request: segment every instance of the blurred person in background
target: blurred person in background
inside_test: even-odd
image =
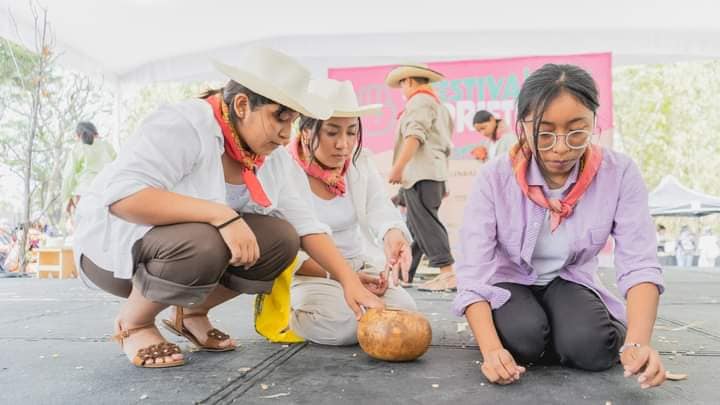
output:
[[[82,194],[89,189],[91,183],[104,166],[116,159],[116,152],[108,142],[99,138],[97,129],[92,122],[82,121],[77,124],[76,135],[79,142],[74,146],[69,156],[63,171],[62,200],[66,205],[66,212],[70,218],[71,223],[77,205]]]
[[[690,229],[688,225],[683,225],[677,240],[675,253],[677,261],[677,266],[684,267],[691,267],[693,264],[693,259],[695,252],[696,244],[696,240],[695,236]]]
[[[513,145],[517,143],[517,136],[510,131],[503,119],[498,119],[491,112],[484,110],[480,110],[474,115],[473,122],[474,129],[481,135],[480,143],[471,151],[471,155],[476,159],[482,162],[486,162],[491,160],[498,156],[504,156],[509,152]]]
[[[715,267],[716,258],[720,255],[720,248],[718,245],[718,239],[710,227],[705,227],[703,231],[703,235],[699,238],[698,243],[699,262],[698,267]]]
[[[657,250],[658,254],[660,254],[665,253],[666,249],[665,250],[665,245],[667,241],[666,227],[662,224],[658,224],[656,230],[657,246]]]

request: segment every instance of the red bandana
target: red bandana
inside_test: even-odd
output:
[[[297,163],[302,167],[306,174],[323,182],[326,186],[328,190],[337,196],[342,196],[346,193],[345,175],[348,169],[351,159],[347,159],[342,168],[332,169],[328,170],[323,168],[314,161],[310,161],[310,153],[309,149],[301,140],[301,134],[292,140],[289,145],[289,150]]]
[[[421,88],[415,91],[407,98],[406,103],[407,104],[411,98],[419,94],[425,94],[429,95],[434,98],[437,103],[441,105],[441,102],[439,98],[435,92],[430,88]],[[405,110],[405,108],[398,113],[397,118],[398,119],[401,117]]]
[[[240,163],[242,167],[242,177],[253,201],[263,207],[269,207],[271,203],[256,175],[256,170],[262,166],[265,157],[248,153],[244,150],[239,136],[230,122],[229,114],[227,105],[223,102],[219,94],[207,98],[206,101],[211,105],[214,116],[221,129],[224,138],[225,152],[234,160]]]
[[[522,152],[519,143],[511,149],[510,154],[516,179],[524,195],[536,204],[551,211],[551,232],[555,231],[562,221],[572,215],[574,207],[592,183],[600,167],[602,160],[602,148],[596,145],[592,145],[587,148],[580,161],[580,173],[577,181],[568,194],[562,199],[548,199],[544,194],[541,186],[529,186],[527,182],[527,171],[530,160],[530,150],[526,147]]]

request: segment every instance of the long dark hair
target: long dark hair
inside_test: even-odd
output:
[[[324,121],[301,115],[300,117],[299,126],[300,136],[305,129],[311,133],[311,137],[309,141],[310,158],[311,162],[315,160],[315,152],[319,146],[319,133]],[[358,116],[358,139],[356,147],[351,160],[354,166],[357,160],[361,152],[363,136],[362,123],[361,119]]]
[[[473,120],[473,125],[480,124],[488,122],[492,119],[495,119],[496,125],[494,130],[490,138],[494,141],[497,141],[497,136],[498,128],[499,124],[502,119],[497,119],[493,114],[488,111],[484,110],[480,110],[475,113]]]
[[[589,73],[578,66],[566,64],[546,64],[531,74],[524,82],[517,99],[517,116],[516,131],[521,148],[527,144],[527,135],[522,124],[529,116],[533,115],[533,136],[534,154],[544,168],[537,149],[537,141],[540,124],[547,108],[561,92],[566,91],[596,115],[599,106],[598,93],[595,81]]]

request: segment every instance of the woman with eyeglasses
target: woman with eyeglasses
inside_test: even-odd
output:
[[[655,253],[655,233],[647,205],[647,191],[638,168],[628,156],[591,144],[598,106],[598,93],[593,78],[577,66],[547,64],[527,78],[518,97],[516,131],[519,141],[506,158],[501,158],[484,165],[476,179],[465,210],[465,222],[461,229],[461,260],[457,269],[458,291],[453,308],[456,313],[467,317],[483,356],[482,372],[492,383],[507,384],[517,381],[527,370],[522,365],[537,363],[561,365],[591,371],[607,370],[621,361],[626,377],[635,376],[642,389],[657,386],[665,381],[665,372],[658,353],[650,345],[660,295],[663,290],[662,272]],[[615,265],[619,292],[627,301],[627,307],[601,283],[597,275],[598,255],[611,235],[615,241]]]

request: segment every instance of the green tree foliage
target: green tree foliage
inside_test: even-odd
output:
[[[616,68],[613,75],[614,85],[614,105],[615,123],[622,137],[622,148],[639,164],[649,188],[655,187],[665,175],[672,174],[689,187],[714,195],[720,195],[720,158],[720,115],[715,111],[720,103],[720,61],[710,61],[664,65],[640,66]]]
[[[720,115],[715,111],[720,103],[720,60],[662,65],[649,65],[615,68],[613,75],[613,88],[615,124],[623,139],[616,143],[638,163],[649,189],[656,187],[664,176],[673,175],[687,186],[711,195],[720,196]],[[716,232],[720,229],[720,215],[713,215],[696,221],[688,218],[658,218],[657,222],[667,225],[670,235],[677,235],[681,224],[689,224],[697,232],[701,226],[712,226]]]
[[[104,92],[102,82],[84,75],[64,69],[58,65],[54,52],[52,34],[42,13],[36,23],[37,36],[36,45],[44,34],[44,45],[32,50],[0,37],[0,153],[4,167],[26,184],[29,195],[28,203],[22,195],[3,196],[22,201],[21,207],[28,212],[27,221],[31,222],[42,218],[56,226],[60,225],[64,204],[60,199],[62,170],[69,151],[75,142],[74,128],[79,120],[92,120],[100,113],[110,114],[112,95]]]
[[[122,121],[123,125],[120,129],[120,138],[122,142],[132,136],[142,120],[156,109],[163,105],[175,103],[184,100],[197,97],[204,91],[211,87],[211,84],[204,82],[182,83],[172,82],[161,82],[141,87],[132,92],[125,94],[122,101],[123,117]]]

